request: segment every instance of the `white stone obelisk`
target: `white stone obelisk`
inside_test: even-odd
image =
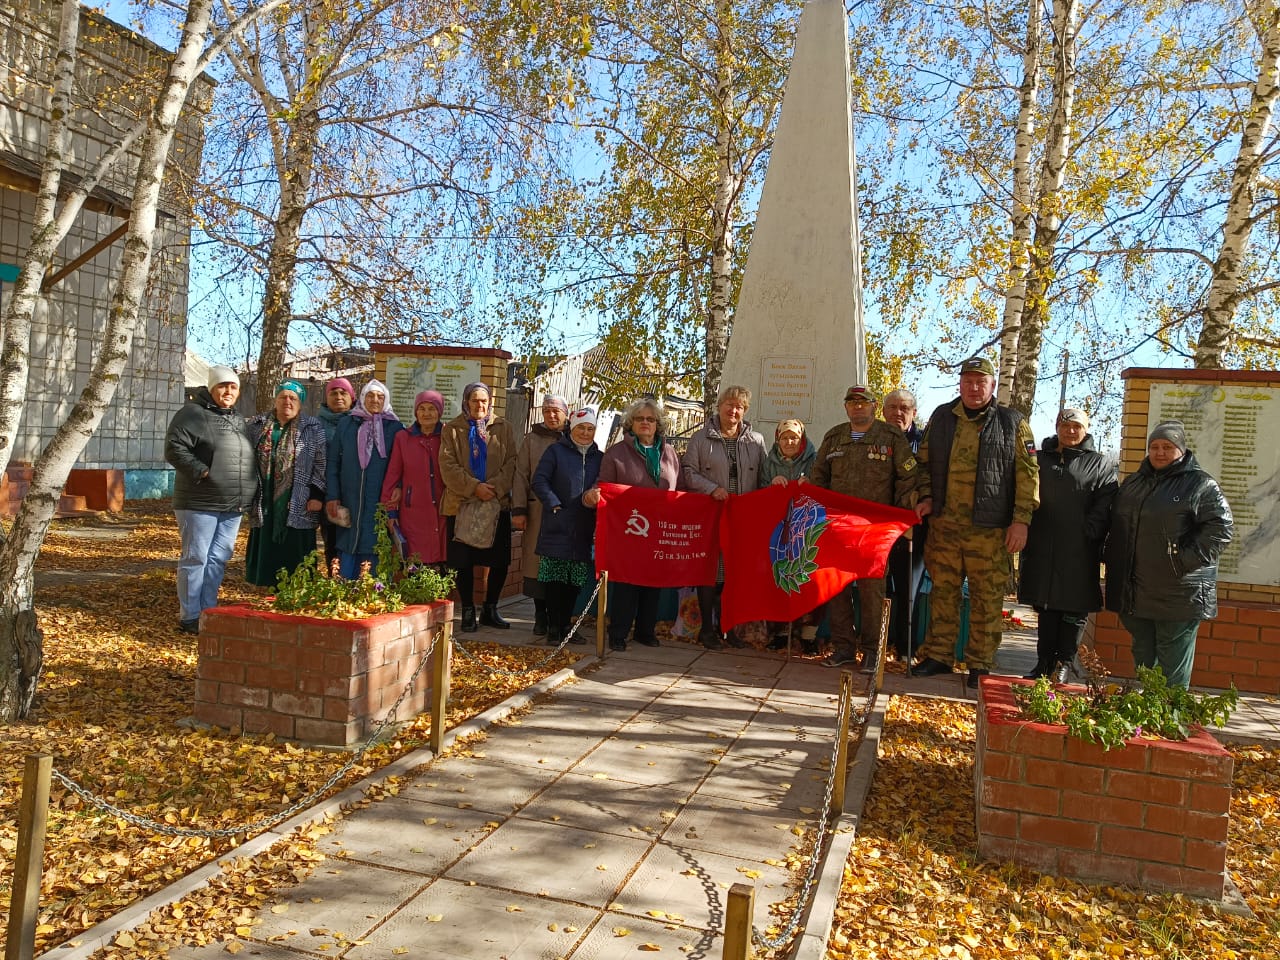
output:
[[[847,22],[842,0],[809,0],[803,10],[729,343],[721,387],[741,383],[753,391],[749,419],[771,445],[777,422],[794,417],[803,420],[815,445],[829,427],[844,420],[843,396],[848,386],[867,382],[856,192],[856,165],[851,113]]]

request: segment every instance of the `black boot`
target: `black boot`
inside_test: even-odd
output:
[[[1054,660],[1043,656],[1039,656],[1035,666],[1028,674],[1024,675],[1023,679],[1037,679],[1050,676],[1054,666]]]
[[[477,632],[478,628],[476,614],[476,610],[474,606],[465,606],[462,608],[461,625],[461,632],[471,633]]]
[[[504,630],[510,628],[510,623],[506,621],[499,615],[496,603],[485,603],[482,607],[478,623],[488,626]]]
[[[545,600],[535,599],[535,617],[532,631],[534,636],[541,637],[546,637],[548,627]]]

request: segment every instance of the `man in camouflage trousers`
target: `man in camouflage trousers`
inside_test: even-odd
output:
[[[934,410],[918,451],[921,475],[917,514],[930,517],[929,537],[925,547],[925,564],[933,580],[930,625],[921,651],[923,658],[911,671],[912,675],[925,676],[952,672],[959,629],[962,579],[968,578],[971,610],[969,642],[964,656],[969,668],[968,687],[977,688],[980,676],[990,672],[1002,635],[1002,601],[1011,574],[1011,557],[1026,544],[1028,524],[1038,504],[1038,467],[1032,430],[1023,415],[995,402],[995,369],[988,359],[974,356],[961,365],[959,398]]]
[[[844,399],[848,421],[830,429],[822,440],[809,479],[818,486],[862,499],[909,509],[913,508],[919,470],[910,444],[902,430],[875,418],[878,398],[866,386],[850,386]],[[883,576],[856,581],[862,625],[857,644],[862,650],[862,673],[874,673],[883,617],[885,581]],[[856,662],[852,585],[830,600],[828,608],[834,651],[825,663],[834,667]]]

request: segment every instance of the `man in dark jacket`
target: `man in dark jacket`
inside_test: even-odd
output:
[[[165,458],[175,469],[173,505],[182,541],[182,556],[177,569],[177,589],[180,611],[179,630],[198,634],[200,612],[217,604],[217,597],[237,536],[242,516],[254,497],[258,486],[256,460],[242,419],[233,409],[241,387],[236,372],[227,366],[213,366],[209,372],[207,388],[202,388],[173,416],[165,437]]]
[[[921,494],[916,513],[931,517],[924,562],[933,580],[931,622],[921,651],[925,658],[911,670],[914,675],[927,676],[952,672],[959,630],[962,581],[967,577],[971,607],[970,638],[964,657],[969,667],[968,687],[976,690],[981,676],[989,672],[1002,636],[1002,601],[1011,571],[1011,557],[1025,546],[1029,522],[1038,502],[1038,472],[1034,437],[1023,415],[996,402],[994,365],[984,357],[972,357],[960,366],[960,398],[935,409],[919,448]]]
[[[1217,616],[1216,585],[1218,559],[1234,535],[1231,510],[1216,481],[1201,468],[1188,447],[1184,425],[1178,421],[1158,422],[1149,435],[1148,454],[1136,472],[1125,479],[1116,496],[1105,553],[1107,570],[1106,607],[1117,612],[1131,636],[1135,666],[1160,666],[1170,686],[1186,688],[1190,682],[1199,622]]]
[[[1020,566],[1019,601],[1032,605],[1038,616],[1037,664],[1027,679],[1051,676],[1061,684],[1073,665],[1088,614],[1102,608],[1099,562],[1117,486],[1115,466],[1094,449],[1087,413],[1079,408],[1064,408],[1057,418],[1056,436],[1045,439],[1037,456],[1039,467],[1040,505],[1033,514]]]

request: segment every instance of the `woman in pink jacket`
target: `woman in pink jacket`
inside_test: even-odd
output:
[[[652,399],[642,399],[632,404],[623,415],[623,437],[605,452],[597,481],[668,490],[684,489],[680,458],[664,435],[668,432],[661,403]],[[627,637],[634,624],[633,640],[641,645],[658,646],[659,642],[655,636],[660,588],[635,585],[610,580],[608,637],[612,650],[625,650]]]
[[[415,423],[411,428],[396,435],[380,497],[393,523],[397,524],[407,543],[406,553],[425,564],[440,565],[446,561],[446,524],[439,507],[444,488],[439,465],[440,435],[444,402],[442,395],[435,390],[423,390],[415,397]]]

